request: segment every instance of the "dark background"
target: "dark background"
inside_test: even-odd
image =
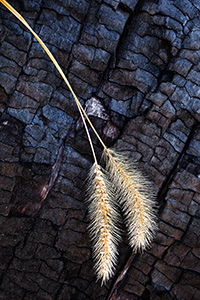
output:
[[[200,252],[199,248],[200,224],[199,196],[200,184],[200,6],[199,0],[150,1],[140,0],[53,0],[21,1],[9,1],[24,17],[48,46],[62,67],[73,88],[101,136],[106,144],[126,153],[130,158],[137,161],[139,166],[151,180],[159,203],[159,230],[150,250],[141,255],[136,255],[123,282],[112,296],[112,300],[158,299],[200,299]],[[91,256],[91,245],[87,230],[87,206],[84,201],[85,180],[93,161],[88,141],[73,98],[53,65],[36,40],[1,4],[0,9],[0,219],[0,300],[36,299],[61,300],[106,299],[121,270],[131,254],[125,235],[120,247],[118,268],[115,276],[103,287],[96,281]],[[93,135],[97,156],[101,156],[101,146]]]

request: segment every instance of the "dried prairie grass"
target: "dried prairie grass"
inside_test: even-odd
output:
[[[114,273],[117,260],[118,251],[117,250],[117,245],[120,239],[120,230],[118,226],[119,222],[119,215],[116,203],[111,189],[111,185],[105,172],[100,166],[94,163],[90,171],[88,178],[88,196],[87,198],[89,214],[90,223],[89,228],[91,238],[93,242],[93,254],[95,262],[95,268],[97,275],[97,279],[102,279],[102,284],[106,282]]]
[[[97,275],[97,279],[101,279],[103,285],[114,273],[118,256],[117,246],[120,240],[119,215],[117,201],[121,207],[125,217],[125,221],[128,233],[129,242],[134,251],[143,251],[149,246],[156,232],[156,216],[155,203],[151,185],[145,178],[134,164],[124,156],[106,147],[87,115],[76,96],[64,73],[52,54],[43,42],[23,18],[9,3],[4,0],[0,0],[1,3],[6,7],[28,28],[38,41],[52,61],[70,90],[76,103],[85,127],[91,149],[94,159],[94,164],[91,169],[88,178],[88,185],[87,202],[89,206],[89,213],[90,223],[89,228],[91,237],[93,244],[93,254],[95,262],[95,268]],[[104,157],[106,161],[106,172],[102,167],[98,165],[91,137],[86,122],[85,117],[104,149]]]
[[[144,177],[135,164],[123,155],[111,149],[104,150],[104,156],[107,162],[106,167],[114,188],[115,192],[118,196],[118,200],[125,217],[125,222],[128,233],[129,243],[135,252],[145,250],[150,244],[155,234],[157,228],[156,219],[156,214],[155,199],[152,187],[149,181]]]

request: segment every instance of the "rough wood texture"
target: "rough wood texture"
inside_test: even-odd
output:
[[[92,158],[85,132],[72,97],[52,64],[31,35],[7,10],[0,6],[0,193],[0,300],[26,300],[37,299],[60,300],[107,299],[123,267],[129,259],[132,263],[125,278],[109,297],[113,300],[160,299],[200,299],[200,212],[199,208],[200,198],[200,57],[200,0],[145,0],[59,0],[15,1],[11,2],[22,14],[49,47],[62,66],[71,84],[107,145],[114,144],[117,149],[124,150],[145,170],[155,187],[160,207],[159,214],[159,231],[151,249],[142,255],[132,256],[125,237],[120,247],[120,260],[116,276],[104,288],[96,281],[91,258],[91,245],[87,231],[87,211],[84,201],[84,182],[92,162]],[[100,154],[102,149],[94,137],[96,150]]]

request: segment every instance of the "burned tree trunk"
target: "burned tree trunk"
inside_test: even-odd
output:
[[[49,299],[53,300],[70,299],[116,299],[200,299],[200,254],[199,250],[200,222],[199,216],[200,166],[200,5],[198,0],[167,1],[159,0],[107,0],[103,1],[91,0],[57,1],[53,0],[23,1],[9,1],[23,16],[48,46],[62,67],[73,88],[106,145],[114,147],[133,159],[149,178],[157,196],[159,208],[159,229],[151,248],[143,254],[133,254],[128,246],[125,233],[119,249],[119,261],[116,274],[104,287],[96,281],[91,254],[91,244],[87,230],[87,206],[84,201],[85,180],[89,169],[93,162],[90,147],[76,106],[70,93],[51,62],[37,42],[19,21],[0,4],[0,202],[0,271],[0,299]],[[102,147],[94,135],[95,151],[100,159]]]

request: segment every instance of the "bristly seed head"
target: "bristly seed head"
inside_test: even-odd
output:
[[[93,254],[95,262],[95,267],[97,275],[97,279],[101,279],[103,285],[114,273],[115,268],[117,261],[117,254],[118,256],[117,247],[118,242],[120,239],[120,231],[118,227],[119,217],[116,206],[111,189],[111,185],[107,178],[106,174],[98,164],[94,164],[91,169],[89,174],[88,181],[88,197],[87,201],[89,204],[89,213],[90,223],[89,227],[90,233],[93,243]]]
[[[0,2],[12,12],[32,33],[46,52],[52,61],[70,90],[76,103],[86,130],[95,162],[89,174],[88,189],[89,214],[91,222],[90,231],[93,242],[93,250],[97,275],[98,279],[102,279],[103,284],[113,275],[115,269],[117,258],[117,245],[120,238],[120,233],[118,227],[118,222],[119,216],[114,197],[113,190],[117,194],[116,198],[119,198],[119,203],[122,207],[125,217],[125,221],[127,226],[130,245],[135,251],[144,249],[149,246],[156,230],[155,207],[155,203],[151,191],[151,186],[141,174],[135,165],[131,164],[126,158],[112,150],[108,150],[84,110],[62,70],[52,54],[43,42],[19,13],[9,4],[4,0],[0,0]],[[97,163],[97,161],[91,137],[85,121],[85,117],[105,150],[105,154],[107,161],[107,169],[108,173],[107,175]]]
[[[118,194],[118,200],[124,214],[125,218],[125,223],[127,228],[129,241],[131,247],[136,251],[142,251],[149,247],[154,236],[157,228],[156,217],[156,208],[155,199],[151,185],[145,177],[141,173],[138,169],[136,165],[124,156],[112,150],[108,149],[104,153],[107,163],[107,170],[113,183],[116,194]]]

